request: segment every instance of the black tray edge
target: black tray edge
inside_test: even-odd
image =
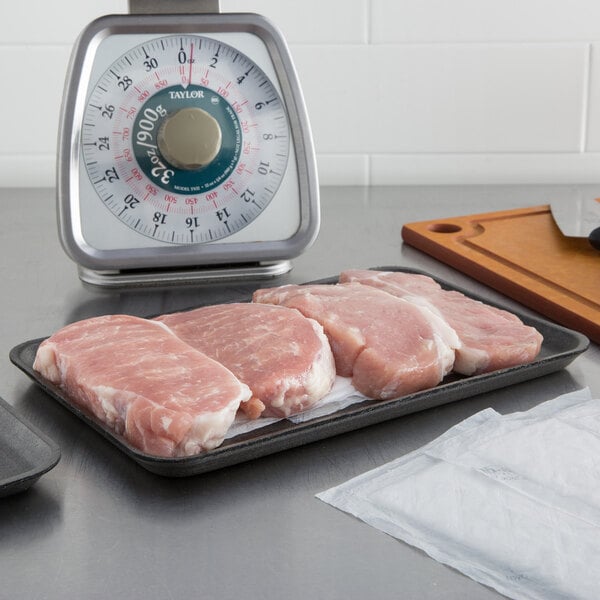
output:
[[[4,400],[0,397],[0,408],[26,428],[47,447],[48,451],[47,460],[42,462],[19,474],[7,478],[0,481],[0,498],[19,493],[29,489],[42,476],[54,468],[60,460],[61,456],[61,449],[57,444],[42,432],[18,414],[16,410]]]

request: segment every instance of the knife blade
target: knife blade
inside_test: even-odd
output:
[[[581,195],[577,197],[568,196],[551,200],[550,205],[553,218],[559,228],[564,235],[568,237],[578,237],[587,238],[594,247],[600,249],[600,198],[597,198]]]

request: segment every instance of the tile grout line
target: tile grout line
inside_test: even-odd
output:
[[[365,7],[365,15],[366,39],[368,47],[372,45],[373,35],[373,0],[366,0]],[[366,170],[365,177],[367,186],[371,186],[373,178],[373,157],[372,153],[366,153]]]
[[[372,27],[372,23],[373,19],[372,17],[373,7],[372,0],[366,0],[365,7],[365,37],[367,45],[371,45],[373,36]]]
[[[588,42],[587,54],[585,64],[585,68],[584,87],[582,97],[583,104],[582,109],[581,129],[580,138],[580,152],[585,153],[587,148],[588,138],[591,95],[592,62],[593,58],[593,44]]]

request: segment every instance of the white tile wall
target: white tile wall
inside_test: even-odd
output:
[[[589,41],[598,36],[597,18],[600,9],[596,0],[481,0],[371,0],[372,10],[372,25],[371,42],[376,43],[436,43],[445,42],[466,43],[470,42],[493,43],[543,43],[557,41]]]
[[[302,82],[313,129],[322,184],[359,184],[600,182],[600,3],[596,0],[384,0],[221,0],[222,11],[255,11],[271,17],[287,37]],[[56,138],[63,81],[71,45],[83,26],[98,15],[127,10],[126,0],[53,0],[3,1],[0,7],[0,186],[53,186]]]

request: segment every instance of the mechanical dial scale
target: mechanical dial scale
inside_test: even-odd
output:
[[[81,280],[103,286],[179,282],[210,278],[270,277],[290,270],[290,259],[302,252],[316,237],[319,225],[318,183],[312,139],[300,85],[283,35],[265,18],[254,14],[218,13],[218,2],[130,0],[130,14],[101,17],[86,27],[75,44],[68,73],[60,124],[57,191],[59,231],[64,249],[79,266]]]

